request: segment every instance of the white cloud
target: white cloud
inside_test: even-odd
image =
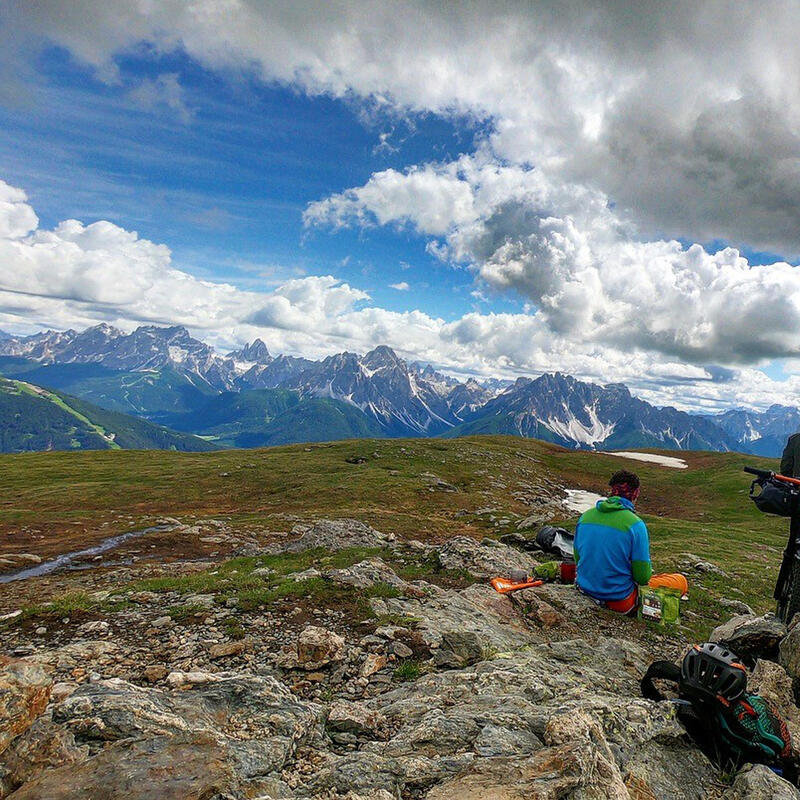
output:
[[[132,89],[127,94],[129,101],[139,108],[151,112],[165,110],[175,115],[179,120],[185,124],[191,121],[192,113],[186,103],[184,90],[176,73],[169,73],[160,75],[154,79],[146,78],[142,80]]]
[[[372,4],[349,2],[276,4],[262,0],[164,0],[158,4],[104,0],[11,2],[0,35],[8,37],[2,64],[12,75],[27,74],[12,60],[36,52],[31,42],[54,42],[95,68],[105,81],[117,80],[115,56],[149,42],[162,54],[180,47],[208,68],[247,72],[309,91],[366,99],[378,107],[475,116],[489,132],[473,153],[450,163],[378,172],[368,182],[308,206],[307,224],[405,225],[430,238],[429,250],[444,259],[472,266],[483,287],[520,292],[540,310],[534,314],[471,314],[448,324],[415,310],[399,315],[370,305],[366,294],[329,278],[309,278],[265,296],[199,280],[172,267],[168,250],[108,223],[64,222],[51,231],[38,231],[36,216],[18,189],[0,191],[0,261],[4,266],[0,311],[7,318],[80,325],[96,319],[180,321],[230,341],[267,325],[276,348],[319,354],[386,341],[409,355],[470,371],[513,374],[557,368],[597,380],[625,380],[655,398],[686,397],[699,404],[798,399],[797,379],[777,384],[749,367],[720,382],[703,363],[742,364],[797,353],[800,305],[796,270],[783,262],[753,269],[734,249],[715,253],[675,242],[726,240],[793,256],[800,251],[800,7],[787,0],[765,0],[756,6],[713,0],[703,3],[611,4],[588,0],[436,5],[422,0]],[[153,86],[151,102],[169,105],[170,87]]]
[[[341,226],[372,221],[408,224],[424,235],[439,236],[428,248],[441,258],[471,265],[480,279],[497,290],[514,290],[531,300],[539,310],[538,321],[557,334],[575,342],[592,342],[617,348],[649,350],[697,363],[751,364],[765,359],[800,355],[800,343],[786,332],[800,329],[800,271],[784,262],[753,267],[732,247],[711,254],[699,245],[685,247],[675,240],[639,241],[632,223],[611,208],[607,196],[579,185],[553,182],[540,171],[521,167],[498,166],[485,152],[474,158],[464,156],[454,163],[418,166],[403,174],[392,170],[373,175],[365,185],[310,205],[306,215],[307,223]]]
[[[110,80],[116,74],[114,56],[148,42],[162,53],[181,48],[210,68],[254,72],[261,77],[341,97],[362,96],[377,106],[448,113],[468,113],[491,122],[493,151],[507,163],[532,163],[553,177],[598,188],[628,212],[646,234],[707,241],[718,237],[792,255],[800,252],[800,56],[795,45],[800,36],[800,7],[790,0],[765,0],[756,5],[713,0],[702,3],[611,4],[588,0],[455,4],[434,4],[420,0],[373,3],[340,0],[321,6],[308,0],[283,5],[263,0],[135,3],[111,0],[82,0],[65,6],[57,0],[32,3],[10,0],[5,26],[8,53],[36,53],[30,40],[57,42]],[[433,228],[441,224],[434,212],[425,222]],[[9,61],[8,72],[19,73]]]
[[[403,281],[396,283],[390,284],[389,287],[398,291],[410,291],[410,286],[407,282]]]
[[[272,351],[318,358],[347,349],[362,353],[380,343],[389,344],[405,357],[441,365],[463,375],[514,377],[558,370],[601,383],[623,381],[652,402],[711,409],[733,404],[763,407],[773,402],[800,403],[800,377],[777,383],[756,369],[718,370],[633,348],[603,346],[588,339],[554,333],[545,314],[470,313],[450,323],[417,310],[394,312],[373,305],[367,293],[327,275],[288,279],[268,293],[245,291],[226,284],[201,280],[172,266],[170,250],[104,220],[87,225],[70,219],[49,230],[36,227],[36,217],[23,192],[0,181],[0,281],[0,327],[27,332],[39,328],[82,328],[103,320],[127,329],[142,323],[180,323],[225,350],[261,336]],[[710,277],[745,268],[730,254],[717,263],[711,256],[694,254]]]

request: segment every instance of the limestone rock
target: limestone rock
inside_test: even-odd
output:
[[[487,578],[508,575],[514,570],[522,570],[530,574],[537,563],[529,554],[497,542],[491,547],[464,536],[457,536],[448,540],[441,549],[439,555],[442,566],[448,569],[465,570],[475,577]]]
[[[396,588],[405,593],[413,588],[402,579],[381,559],[376,557],[367,559],[345,568],[330,570],[324,576],[336,583],[349,585],[362,589],[378,584],[385,584]]]
[[[247,643],[243,640],[236,640],[238,641],[227,642],[211,645],[209,649],[209,657],[213,660],[225,658],[241,654],[247,649]]]
[[[792,678],[800,678],[800,625],[794,625],[779,645],[779,662]]]
[[[361,735],[374,735],[381,726],[385,723],[385,719],[380,712],[368,708],[362,704],[337,699],[331,706],[327,718],[327,726],[333,730]]]
[[[361,677],[370,677],[384,668],[387,664],[387,660],[386,656],[373,653],[369,653],[363,663],[359,672]]]
[[[551,605],[534,589],[529,589],[513,593],[510,599],[521,608],[524,615],[532,624],[545,629],[560,626],[566,623],[565,617]]]
[[[753,663],[757,658],[775,658],[778,654],[779,644],[787,633],[786,626],[773,614],[769,613],[762,616],[740,615],[734,617],[711,631],[710,640],[726,645],[738,656]]]
[[[113,800],[124,797],[128,800],[204,800],[235,788],[234,770],[224,748],[210,735],[184,735],[180,736],[161,736],[144,740],[124,741],[113,744],[82,764],[66,766],[45,772],[41,777],[25,784],[14,793],[14,800]]]
[[[52,681],[40,666],[22,661],[0,657],[0,753],[4,752],[14,738],[28,729],[47,706],[50,696]]]
[[[459,668],[474,664],[482,660],[484,652],[481,640],[475,632],[461,631],[447,631],[442,634],[440,646],[434,653],[434,663],[439,667]]]
[[[96,636],[107,635],[110,631],[110,626],[108,622],[101,620],[95,620],[83,624],[78,627],[77,632],[78,634],[86,636]]]
[[[314,670],[331,663],[341,661],[345,655],[345,638],[327,629],[315,626],[308,626],[299,635],[297,643],[297,657],[299,665],[308,670]]]
[[[797,747],[800,743],[800,710],[795,704],[792,679],[781,666],[770,661],[759,660],[756,665],[748,680],[748,691],[761,695],[774,704],[788,725],[793,741]]]
[[[415,631],[432,650],[440,646],[443,633],[451,631],[474,632],[486,650],[505,651],[516,649],[537,640],[507,597],[496,593],[490,585],[475,584],[460,591],[440,590],[424,600],[401,598],[375,598],[370,601],[370,608],[378,615],[388,614],[410,617],[416,620]],[[413,642],[405,638],[403,642],[415,651],[415,656],[419,657],[418,649]]]
[[[88,756],[88,746],[76,746],[73,735],[61,727],[54,725],[47,713],[37,719],[27,731],[15,739],[0,757],[0,797],[5,797],[21,785],[37,778],[46,770],[84,761]]]
[[[763,765],[753,765],[740,771],[733,784],[724,794],[725,800],[800,800],[800,792],[786,781],[778,776],[767,767]]]
[[[728,574],[712,562],[702,559],[698,556],[692,553],[683,553],[678,563],[679,569],[683,571],[690,571],[702,574],[709,573],[718,575],[722,577],[729,577]]]
[[[151,683],[155,683],[162,680],[167,677],[168,673],[167,667],[163,665],[148,665],[143,671],[143,675],[146,680]]]
[[[394,535],[382,533],[359,521],[351,519],[339,519],[335,520],[321,520],[311,525],[295,525],[291,533],[300,534],[300,538],[291,542],[282,544],[277,547],[276,552],[303,552],[307,550],[319,548],[334,551],[351,548],[380,548],[389,546],[397,540]]]

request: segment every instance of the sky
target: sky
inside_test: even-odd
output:
[[[224,0],[8,0],[0,6],[0,329],[15,333],[110,323],[129,330],[141,324],[182,324],[224,352],[260,336],[272,352],[317,358],[346,350],[364,353],[379,343],[455,374],[512,378],[556,370],[601,383],[621,381],[650,402],[694,410],[800,404],[800,51],[800,6],[793,2],[591,2],[587,0],[464,3]]]

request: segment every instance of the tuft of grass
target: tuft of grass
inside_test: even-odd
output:
[[[176,622],[180,623],[184,623],[196,617],[205,616],[210,612],[206,607],[198,605],[177,605],[170,607],[167,611],[167,615]]]
[[[84,613],[94,610],[98,604],[85,593],[76,591],[63,594],[46,603],[31,605],[23,609],[23,618],[46,618],[69,617],[77,613]]]
[[[393,672],[394,679],[398,681],[413,681],[420,677],[424,672],[424,667],[422,663],[415,659],[407,659],[400,662]]]
[[[392,613],[387,613],[376,616],[377,625],[386,626],[394,625],[398,627],[413,628],[420,622],[419,618],[402,614]]]
[[[236,640],[240,640],[244,638],[246,634],[246,632],[240,621],[233,617],[229,617],[224,620],[223,625],[227,635],[232,639]]]

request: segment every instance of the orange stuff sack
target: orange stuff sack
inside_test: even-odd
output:
[[[676,572],[675,574],[660,574],[654,575],[650,580],[648,585],[652,588],[658,588],[671,589],[679,592],[682,597],[688,596],[689,587],[688,582],[685,576]]]

